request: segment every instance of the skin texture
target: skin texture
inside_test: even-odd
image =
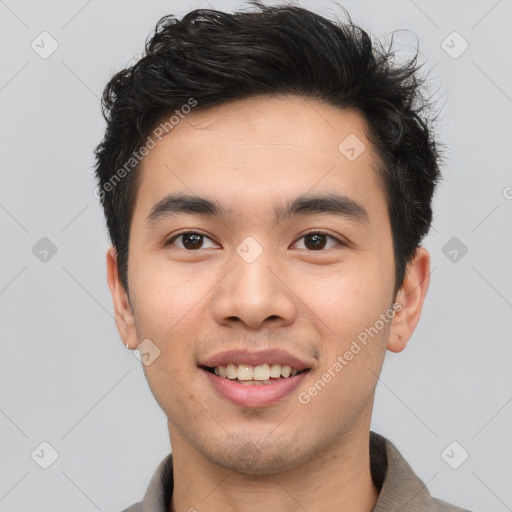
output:
[[[167,417],[176,472],[171,510],[246,511],[344,510],[354,512],[371,511],[378,496],[369,471],[368,439],[374,393],[386,350],[398,352],[404,348],[418,322],[429,281],[429,254],[421,247],[409,265],[402,289],[394,296],[394,264],[392,238],[385,196],[376,172],[377,158],[366,135],[361,115],[294,96],[278,98],[252,98],[189,114],[143,159],[130,234],[128,273],[129,297],[119,281],[114,248],[107,252],[108,280],[114,302],[117,327],[126,346],[133,350],[146,337],[160,349],[160,356],[144,369],[150,388]],[[227,401],[214,390],[198,365],[203,358],[228,349],[247,348],[254,351],[279,347],[307,362],[312,368],[299,388],[281,401],[268,407],[242,408]],[[295,216],[276,224],[272,209],[302,194],[335,193],[351,198],[367,211],[366,221],[325,213]],[[146,220],[154,205],[169,193],[180,192],[218,200],[229,210],[225,217],[178,214],[151,224]],[[402,308],[307,405],[299,402],[298,394],[312,386],[349,348],[353,340],[396,303]],[[358,158],[351,162],[337,148],[349,134],[355,134],[367,147]],[[249,265],[235,250],[248,235],[254,238],[264,251]],[[182,237],[167,245],[173,235],[191,230],[205,235],[202,248],[184,250]],[[303,235],[320,230],[329,233],[324,249],[314,251]]]

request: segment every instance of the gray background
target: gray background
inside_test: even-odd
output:
[[[1,337],[0,382],[0,511],[115,511],[141,499],[154,469],[170,448],[165,417],[150,393],[139,361],[123,345],[113,324],[111,300],[105,278],[105,257],[108,241],[99,204],[93,196],[93,149],[104,133],[98,98],[111,75],[141,55],[145,39],[161,15],[207,6],[209,2],[76,0],[64,2],[0,0],[1,65],[0,78],[2,185],[0,189],[1,257],[0,292]],[[394,29],[411,29],[397,34],[396,44],[404,57],[419,38],[420,49],[432,72],[432,87],[442,111],[440,126],[447,149],[443,183],[435,199],[435,225],[425,244],[432,254],[432,281],[420,325],[404,353],[388,355],[379,385],[372,428],[393,440],[434,495],[475,511],[512,511],[512,439],[509,432],[512,418],[511,325],[512,312],[511,219],[512,31],[512,1],[455,1],[396,0],[375,2],[343,1],[355,21],[384,41]],[[52,41],[38,37],[45,30],[58,42],[58,49],[45,60],[31,48],[32,40],[48,52]],[[300,2],[304,6],[328,15],[335,10],[331,2]],[[211,7],[229,10],[242,4],[210,0]],[[46,470],[39,466],[53,461],[47,441],[59,456]],[[52,253],[45,236],[58,250]],[[466,40],[470,47],[459,56]]]

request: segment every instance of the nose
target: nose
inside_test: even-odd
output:
[[[268,250],[263,252],[255,261],[249,262],[235,253],[230,262],[231,270],[219,284],[214,301],[213,312],[216,321],[221,325],[228,325],[232,326],[239,323],[251,328],[256,329],[263,327],[278,327],[292,324],[296,320],[297,310],[290,284],[286,282],[286,276],[279,272],[279,266]]]

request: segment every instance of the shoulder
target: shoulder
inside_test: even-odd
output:
[[[127,508],[122,510],[121,512],[142,512],[142,506],[141,502],[137,502]]]
[[[471,512],[471,511],[452,505],[444,501],[434,498],[433,497],[433,502],[435,507],[432,512]]]
[[[160,463],[152,476],[143,499],[139,502],[133,504],[120,512],[141,512],[145,511],[160,512],[165,512],[168,510],[173,490],[174,477],[173,476],[173,464],[172,453],[169,453]]]
[[[471,512],[447,503],[431,496],[427,487],[418,477],[394,445],[387,439],[371,431],[370,436],[370,461],[372,477],[376,486],[379,490],[379,497],[373,512],[387,512],[391,510],[399,510],[403,512]]]

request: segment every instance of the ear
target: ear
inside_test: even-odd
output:
[[[107,279],[109,288],[112,295],[114,308],[114,315],[116,326],[125,346],[130,349],[135,349],[138,345],[132,308],[128,296],[119,276],[117,253],[115,248],[112,245],[108,250],[106,255],[107,269]]]
[[[430,256],[427,250],[420,246],[416,251],[415,255],[408,265],[403,283],[397,294],[394,309],[396,313],[391,323],[390,334],[387,347],[391,352],[400,352],[405,348],[419,321],[423,305],[430,281]]]

